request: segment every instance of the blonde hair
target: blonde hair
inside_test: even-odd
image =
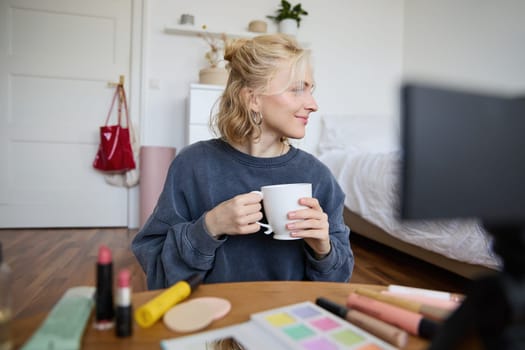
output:
[[[229,71],[229,78],[221,98],[218,111],[211,121],[212,127],[227,143],[242,144],[260,135],[260,126],[253,116],[249,106],[249,101],[242,92],[244,88],[250,89],[256,94],[262,94],[269,93],[268,88],[270,82],[278,72],[284,62],[290,64],[291,72],[288,85],[297,80],[303,80],[307,70],[310,66],[310,53],[299,46],[296,40],[288,35],[279,34],[257,36],[251,39],[238,39],[226,44],[224,58],[228,62],[226,66]],[[285,86],[283,91],[289,87]]]

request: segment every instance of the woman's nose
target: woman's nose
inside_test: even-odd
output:
[[[311,93],[309,94],[307,94],[307,100],[305,103],[305,109],[310,111],[313,112],[314,112],[318,110],[318,106],[315,99]]]

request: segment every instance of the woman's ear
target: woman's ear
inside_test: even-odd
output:
[[[249,109],[255,112],[259,112],[260,110],[260,99],[259,95],[256,95],[254,90],[247,87],[245,87],[241,90],[241,94],[243,94],[243,98],[246,102]]]

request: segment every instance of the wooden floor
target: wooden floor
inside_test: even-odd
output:
[[[14,315],[19,318],[50,309],[68,288],[83,285],[95,286],[95,270],[99,246],[105,243],[112,251],[115,276],[121,268],[129,268],[132,273],[132,291],[146,291],[144,274],[129,248],[136,231],[123,228],[111,229],[88,229],[0,229],[0,240],[4,247],[4,256],[13,271]],[[354,234],[351,240],[356,262],[351,282],[358,283],[371,283],[384,285],[396,284],[458,292],[464,292],[468,283],[464,278],[386,247]]]

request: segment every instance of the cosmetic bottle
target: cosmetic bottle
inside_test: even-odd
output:
[[[2,245],[0,241],[0,350],[11,350],[13,347],[10,331],[10,327],[12,316],[12,300],[11,287],[12,281],[11,270],[3,258]]]
[[[118,285],[116,303],[116,335],[119,337],[128,337],[132,335],[132,306],[131,301],[130,270],[124,269],[119,272],[118,279]]]

